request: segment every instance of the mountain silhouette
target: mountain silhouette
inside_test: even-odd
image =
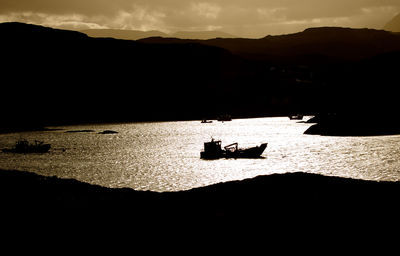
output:
[[[171,37],[182,39],[197,39],[204,40],[218,38],[236,38],[238,37],[231,34],[220,31],[180,31],[175,33],[171,34]]]
[[[197,40],[183,40],[168,38],[148,38],[140,40],[141,42],[152,43],[182,43],[200,43],[206,45],[221,47],[245,58],[277,62],[291,62],[312,64],[313,62],[346,61],[352,61],[359,60],[387,52],[395,51],[400,49],[400,36],[386,31],[369,29],[357,29],[334,27],[320,27],[318,28],[309,28],[302,32],[292,34],[275,36],[269,36],[259,39],[245,39],[241,38],[223,39]]]
[[[129,30],[107,29],[88,29],[79,31],[91,37],[100,38],[112,38],[128,40],[136,40],[149,37],[168,37],[168,34],[158,31],[149,31]]]
[[[398,14],[384,26],[384,30],[395,32],[400,32],[400,13]]]
[[[235,38],[236,36],[223,32],[219,31],[181,31],[170,34],[158,31],[148,31],[130,30],[108,29],[87,29],[85,30],[81,30],[80,32],[84,33],[91,37],[102,38],[111,38],[129,40],[136,40],[151,37],[177,38],[182,39],[201,39],[203,40],[217,38]]]
[[[369,116],[384,113],[388,119],[398,112],[397,87],[400,82],[396,69],[400,50],[399,35],[385,31],[362,29],[332,28],[313,28],[294,34],[267,37],[259,39],[229,39],[189,40],[154,37],[136,41],[107,38],[92,38],[83,33],[20,23],[0,23],[2,59],[1,65],[2,77],[2,102],[5,109],[2,114],[3,130],[29,129],[46,125],[78,123],[133,121],[144,120],[178,120],[214,118],[221,114],[229,113],[233,118],[282,115],[297,113],[311,114],[324,113],[346,114],[346,121],[357,115],[359,119],[369,120]]]
[[[169,120],[199,118],[207,114],[217,115],[213,111],[223,111],[228,104],[219,102],[223,95],[229,95],[224,89],[234,84],[235,77],[242,77],[249,70],[244,61],[221,48],[196,44],[174,45],[161,45],[147,44],[134,41],[108,38],[92,38],[83,33],[20,23],[1,23],[0,27],[2,58],[2,89],[5,96],[3,103],[8,108],[2,116],[3,123],[11,127],[34,126],[45,124],[149,120]]]

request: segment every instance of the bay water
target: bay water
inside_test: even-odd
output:
[[[277,173],[302,172],[369,180],[400,181],[400,135],[389,136],[343,137],[319,136],[302,134],[311,124],[290,120],[286,117],[238,119],[227,122],[202,123],[198,121],[130,123],[51,127],[55,130],[0,134],[0,149],[13,147],[18,139],[26,139],[30,141],[39,140],[52,145],[50,152],[43,154],[28,154],[0,153],[0,169],[19,170],[34,172],[42,175],[76,179],[80,181],[107,187],[128,187],[137,190],[166,191],[180,191],[227,181],[238,180]],[[266,141],[268,145],[261,158],[253,159],[230,159],[204,160],[200,159],[200,152],[203,148],[203,143],[212,139],[222,140],[222,146],[236,142],[242,147],[256,146]],[[105,130],[114,130],[116,134],[99,134]]]

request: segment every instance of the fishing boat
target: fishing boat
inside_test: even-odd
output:
[[[222,142],[219,140],[215,140],[213,139],[209,142],[204,142],[204,150],[200,154],[200,159],[208,159],[231,158],[259,158],[266,148],[268,143],[263,143],[259,146],[252,147],[246,148],[239,148],[237,143],[233,143],[226,146],[222,149]]]
[[[51,147],[51,145],[49,144],[45,144],[44,142],[36,140],[35,141],[34,143],[30,143],[26,140],[18,140],[13,148],[5,149],[1,151],[8,153],[45,153],[49,151]]]
[[[288,117],[290,118],[288,119],[293,120],[302,120],[303,119],[303,115],[292,115]]]
[[[221,115],[216,119],[221,122],[228,121],[232,121],[232,117],[228,114],[224,114],[226,115]]]

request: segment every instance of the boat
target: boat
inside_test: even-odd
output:
[[[227,121],[232,121],[232,117],[228,114],[224,114],[226,115],[220,115],[217,119],[217,120],[222,122]]]
[[[13,148],[5,149],[1,151],[8,153],[45,153],[49,151],[51,147],[51,145],[49,144],[45,144],[44,142],[36,140],[35,141],[34,143],[30,143],[26,140],[18,140]]]
[[[231,158],[259,158],[266,148],[268,143],[263,143],[259,146],[252,147],[246,148],[239,148],[237,143],[233,143],[226,146],[222,149],[222,142],[219,140],[215,140],[213,139],[209,142],[204,142],[204,150],[200,154],[200,159],[208,159]]]
[[[211,120],[204,119],[200,122],[203,123],[213,123],[213,121]]]
[[[291,120],[302,120],[303,119],[303,115],[290,115],[289,118]]]

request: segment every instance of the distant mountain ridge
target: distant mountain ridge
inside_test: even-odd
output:
[[[384,26],[384,29],[388,31],[396,32],[400,32],[400,13],[398,14]]]
[[[219,31],[180,31],[175,33],[171,34],[172,37],[182,39],[194,39],[205,40],[217,38],[237,38],[237,36],[225,32]]]
[[[218,31],[181,31],[169,34],[163,32],[157,31],[148,31],[132,30],[110,29],[88,29],[86,30],[81,30],[80,32],[84,33],[91,37],[95,37],[97,38],[102,37],[106,37],[118,39],[131,40],[137,40],[150,37],[157,37],[187,39],[199,39],[203,40],[217,38],[236,38],[236,36],[224,32]]]
[[[111,38],[127,40],[136,40],[149,37],[168,37],[168,34],[158,31],[148,31],[130,30],[108,29],[88,29],[79,31],[91,37],[100,38]]]
[[[268,36],[258,39],[232,38],[221,38],[205,40],[200,40],[165,38],[147,38],[139,40],[140,42],[164,44],[176,43],[174,44],[197,43],[211,46],[215,46],[226,49],[233,53],[247,58],[254,59],[280,62],[289,60],[304,63],[309,63],[318,62],[322,60],[326,61],[359,60],[371,57],[382,53],[400,50],[400,35],[381,30],[367,29],[357,29],[337,27],[319,27],[306,29],[302,32],[284,35],[272,36]]]

